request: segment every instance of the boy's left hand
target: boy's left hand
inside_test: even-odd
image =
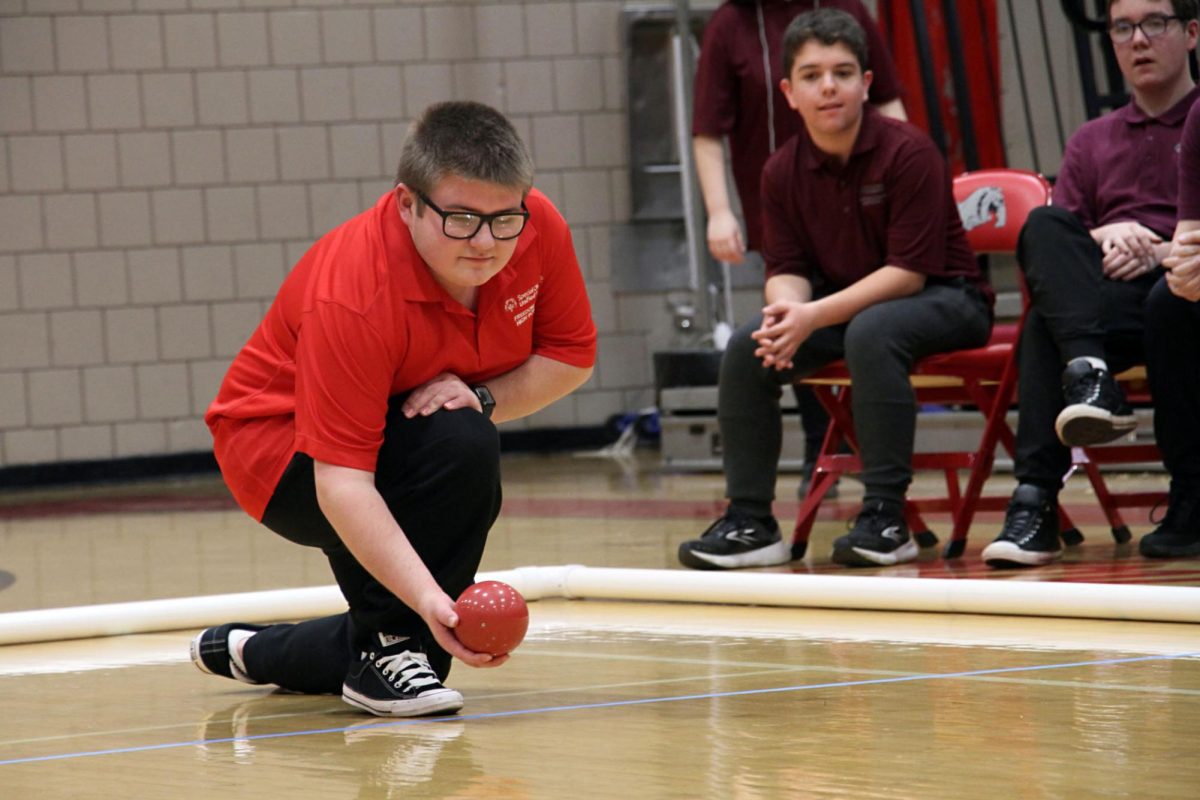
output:
[[[472,389],[459,377],[448,372],[439,374],[424,384],[412,390],[402,406],[402,410],[406,418],[412,418],[416,416],[428,416],[442,409],[451,410],[470,407],[482,411],[479,400]]]

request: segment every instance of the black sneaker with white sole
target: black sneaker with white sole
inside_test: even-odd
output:
[[[848,566],[889,566],[914,560],[919,552],[919,547],[910,534],[901,510],[892,504],[874,500],[865,502],[849,533],[835,540],[832,558],[834,562]]]
[[[370,649],[361,651],[359,660],[352,665],[343,685],[342,696],[346,703],[379,716],[411,717],[453,713],[462,708],[464,701],[460,693],[442,685],[417,639],[380,633],[373,635]]]
[[[236,644],[268,626],[236,622],[232,622],[206,629],[196,636],[190,644],[190,655],[193,662],[202,672],[217,675],[260,686],[261,682],[251,678],[246,674],[245,667],[238,656]]]
[[[1153,558],[1200,557],[1200,487],[1187,487],[1173,480],[1171,485],[1166,515],[1156,529],[1139,540],[1139,551],[1144,557]]]
[[[1097,368],[1084,359],[1073,359],[1067,366],[1062,376],[1065,406],[1056,419],[1056,433],[1063,444],[1070,447],[1083,447],[1113,441],[1135,430],[1137,426],[1137,420],[1114,377],[1106,370]]]
[[[677,556],[683,565],[694,569],[711,570],[780,565],[791,561],[791,546],[782,539],[778,525],[774,518],[763,520],[753,517],[730,505],[724,516],[715,521],[699,538],[682,543]]]
[[[1017,487],[1008,506],[1002,530],[995,540],[983,550],[982,557],[987,565],[996,568],[1039,566],[1047,564],[1061,557],[1063,550],[1060,542],[1057,498],[1048,490],[1029,484],[1022,484]]]

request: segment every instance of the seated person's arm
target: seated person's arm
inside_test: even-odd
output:
[[[808,304],[814,328],[831,326],[847,322],[865,308],[887,300],[911,296],[925,289],[926,275],[899,267],[884,266],[843,289]]]
[[[733,211],[726,178],[725,150],[722,138],[697,134],[693,139],[693,153],[701,191],[708,217],[706,239],[711,254],[719,261],[742,263],[745,253],[745,246],[739,221]]]
[[[766,286],[767,305],[763,310],[763,326],[752,335],[760,346],[756,352],[766,366],[785,369],[792,367],[792,358],[799,347],[816,329],[840,324],[848,321],[865,308],[887,300],[910,296],[923,290],[926,278],[923,274],[898,267],[884,266],[843,289],[811,302],[811,286],[805,279],[792,275],[776,275],[768,279]]]
[[[1169,271],[1166,278],[1169,287],[1174,294],[1193,302],[1200,300],[1200,220],[1181,220],[1177,225],[1169,256],[1162,262]]]

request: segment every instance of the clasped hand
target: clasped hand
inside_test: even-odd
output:
[[[797,350],[818,326],[812,306],[807,303],[792,301],[777,301],[766,306],[763,310],[762,326],[751,334],[758,346],[755,351],[755,356],[761,359],[764,366],[781,371],[793,368],[793,358]]]
[[[1169,271],[1166,277],[1167,285],[1173,293],[1180,297],[1193,302],[1200,300],[1200,228],[1178,235],[1172,244],[1170,254],[1162,263]]]
[[[1136,222],[1116,222],[1093,230],[1093,236],[1103,251],[1103,272],[1106,277],[1113,280],[1129,281],[1153,270],[1162,258],[1156,247],[1163,244],[1162,238],[1155,232]]]

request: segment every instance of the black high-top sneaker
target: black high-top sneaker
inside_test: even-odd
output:
[[[1090,446],[1115,440],[1137,428],[1137,421],[1117,382],[1107,370],[1098,369],[1084,359],[1078,357],[1068,364],[1062,375],[1065,406],[1056,419],[1055,429],[1061,442],[1070,447]]]
[[[1048,490],[1029,484],[1022,484],[1017,487],[1008,506],[1003,527],[996,539],[983,550],[982,557],[989,566],[997,568],[1035,566],[1047,564],[1061,557],[1062,549],[1060,542],[1057,506],[1057,498]]]
[[[343,687],[342,697],[346,703],[380,716],[412,717],[457,712],[465,701],[460,693],[442,685],[416,638],[395,636],[379,633],[372,636],[370,649],[361,651],[359,661],[352,665]]]
[[[1151,558],[1167,558],[1200,556],[1200,487],[1183,485],[1173,480],[1171,484],[1166,516],[1154,531],[1144,536],[1139,543],[1139,551],[1143,556]]]

